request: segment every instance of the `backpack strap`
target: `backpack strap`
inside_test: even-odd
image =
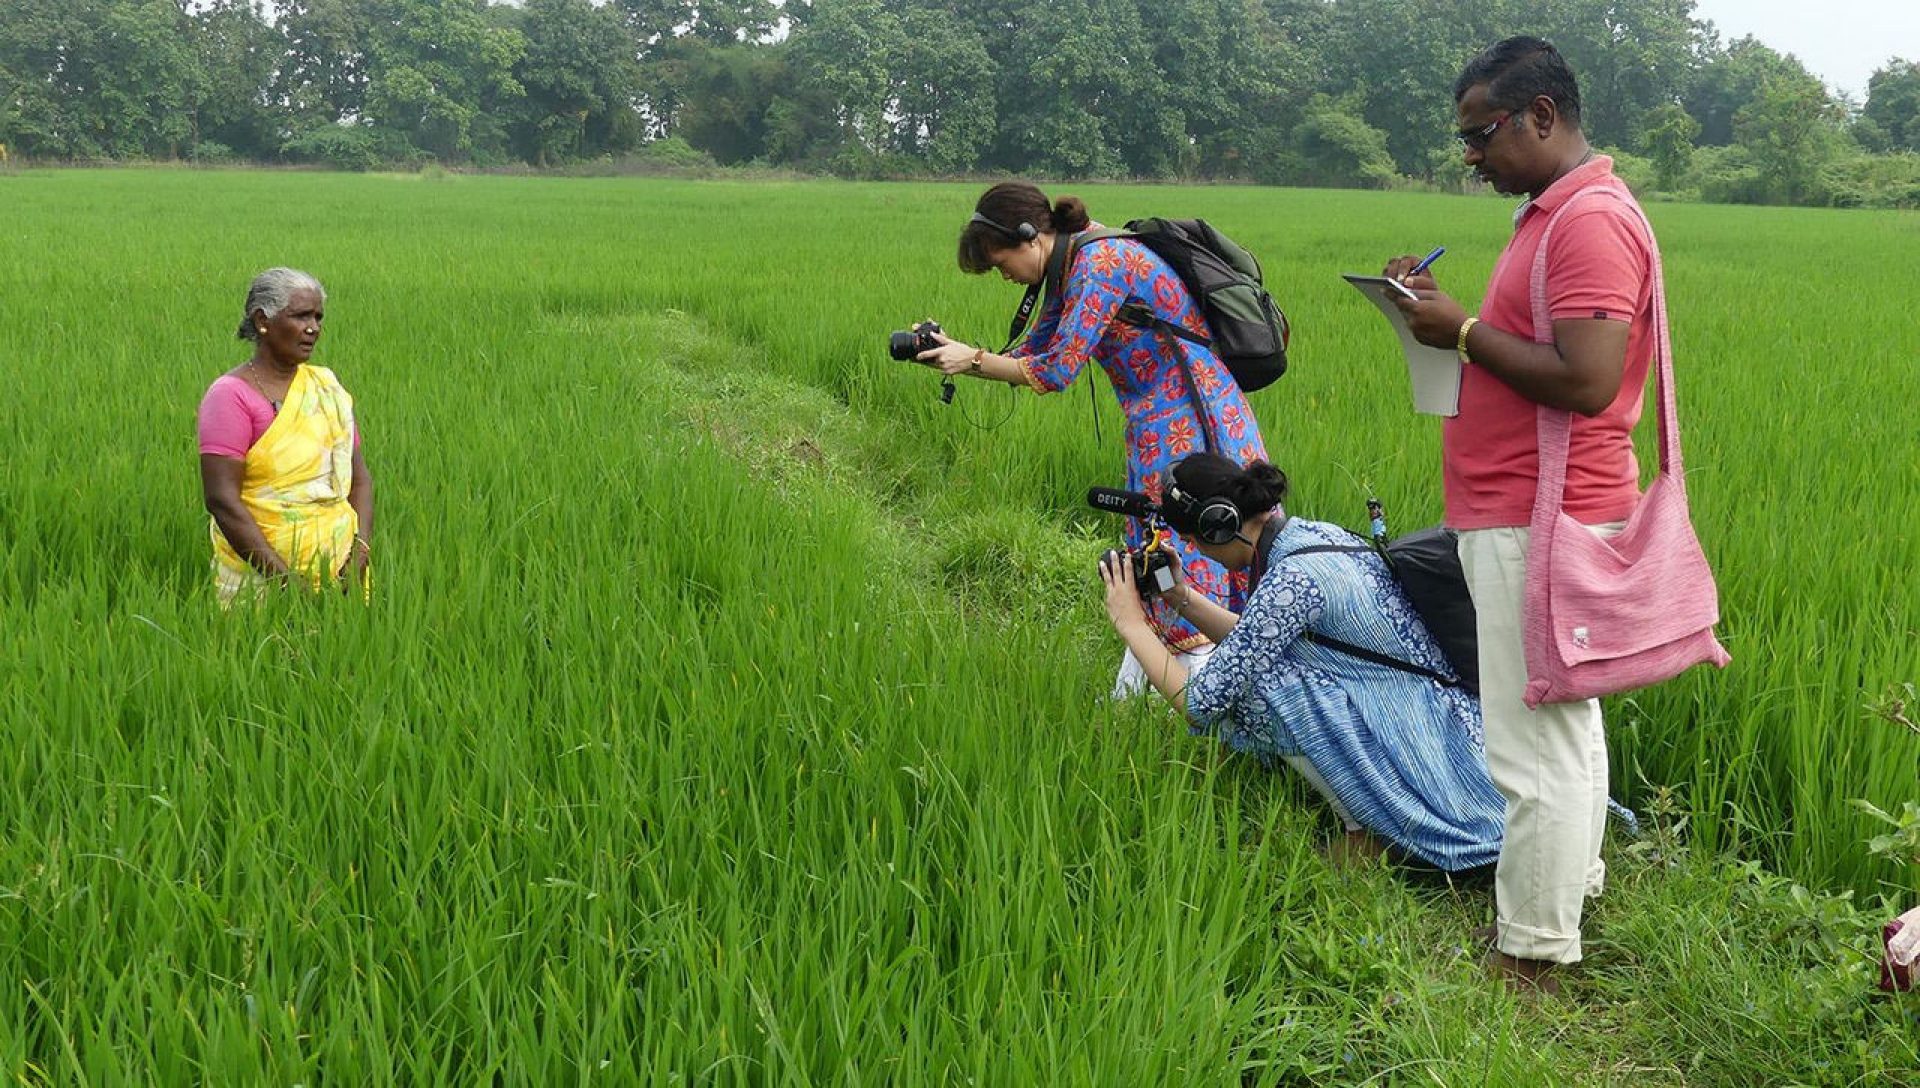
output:
[[[1310,631],[1304,631],[1300,637],[1308,641],[1356,658],[1428,679],[1445,687],[1456,688],[1464,687],[1463,681],[1389,655],[1379,653],[1360,646]]]
[[[1462,680],[1402,659],[1309,630],[1302,632],[1300,637],[1323,647],[1372,663],[1425,678],[1449,688],[1465,688]],[[1283,559],[1305,554],[1332,553],[1381,553],[1371,544],[1345,545],[1324,544],[1308,546],[1288,552]]]
[[[1130,301],[1120,307],[1116,314],[1118,320],[1131,325],[1154,328],[1185,340],[1198,346],[1210,348],[1213,342],[1211,337],[1195,332],[1179,324],[1160,317],[1144,304],[1137,301]]]
[[[1064,293],[1064,277],[1081,247],[1092,242],[1116,239],[1139,239],[1139,233],[1130,230],[1110,228],[1085,230],[1064,247],[1055,245],[1055,261],[1050,261],[1044,282],[1050,292]],[[1201,347],[1210,347],[1213,340],[1158,316],[1149,305],[1139,300],[1129,299],[1116,310],[1115,318],[1122,323],[1168,333]],[[1221,452],[1206,403],[1199,390],[1191,365],[1184,352],[1175,347],[1174,353],[1187,380],[1190,396],[1208,452]],[[1020,315],[1016,319],[1017,327],[1024,328],[1027,315],[1040,287],[1029,287]],[[1064,260],[1060,260],[1062,248],[1067,250]]]

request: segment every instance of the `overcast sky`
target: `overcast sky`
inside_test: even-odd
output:
[[[1696,0],[1695,17],[1715,23],[1725,43],[1750,34],[1777,51],[1795,55],[1810,71],[1858,102],[1864,102],[1869,76],[1893,57],[1920,63],[1920,0]]]

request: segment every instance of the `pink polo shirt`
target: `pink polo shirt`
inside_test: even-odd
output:
[[[1597,417],[1573,417],[1564,510],[1587,525],[1624,519],[1631,514],[1638,497],[1638,468],[1630,435],[1641,414],[1646,381],[1655,346],[1652,304],[1652,241],[1629,211],[1614,199],[1588,197],[1556,223],[1546,257],[1546,297],[1550,319],[1605,319],[1631,322],[1623,378],[1616,400]],[[1464,367],[1458,415],[1445,421],[1443,432],[1445,523],[1456,530],[1528,526],[1534,501],[1538,469],[1536,406],[1480,367]],[[1533,340],[1530,288],[1531,269],[1549,218],[1575,191],[1595,183],[1627,189],[1612,173],[1612,159],[1598,155],[1519,208],[1514,235],[1494,268],[1479,315],[1490,327]]]

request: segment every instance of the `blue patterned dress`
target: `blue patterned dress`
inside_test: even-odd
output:
[[[1143,244],[1129,239],[1103,239],[1082,244],[1065,276],[1065,289],[1047,303],[1025,341],[1013,351],[1038,394],[1067,389],[1090,360],[1104,369],[1126,419],[1127,488],[1148,493],[1158,502],[1163,470],[1188,454],[1207,448],[1209,432],[1220,445],[1214,451],[1242,464],[1267,458],[1256,420],[1241,390],[1212,351],[1174,336],[1117,320],[1116,311],[1130,300],[1148,305],[1161,317],[1204,335],[1207,331],[1203,316],[1173,269]],[[1242,607],[1248,585],[1245,572],[1227,572],[1177,536],[1175,542],[1188,583],[1234,612]],[[1188,650],[1207,640],[1163,601],[1148,603],[1148,619],[1161,640],[1175,650]],[[1146,543],[1142,525],[1129,518],[1125,536],[1130,548]],[[1204,425],[1196,405],[1204,405],[1207,415]]]
[[[1284,558],[1290,551],[1321,544],[1352,545],[1356,538],[1338,527],[1294,518],[1275,534],[1266,556],[1268,567],[1234,630],[1193,672],[1186,690],[1186,708],[1199,733],[1211,726],[1228,746],[1271,763],[1281,757],[1305,756],[1357,822],[1406,852],[1444,870],[1459,871],[1497,861],[1506,803],[1486,772],[1480,705],[1473,695],[1391,667],[1375,664],[1300,638],[1308,630],[1444,673],[1450,671],[1436,644],[1380,558],[1370,553],[1320,553]]]

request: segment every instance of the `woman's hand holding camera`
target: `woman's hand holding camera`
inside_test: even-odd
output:
[[[950,376],[969,372],[978,373],[984,356],[984,350],[952,339],[944,334],[936,332],[930,334],[939,346],[920,353],[916,357],[921,363],[940,370],[944,374]]]
[[[1143,600],[1137,586],[1130,557],[1125,551],[1111,550],[1104,554],[1100,563],[1101,577],[1106,586],[1105,604],[1110,621],[1116,630],[1124,636],[1130,625],[1146,626],[1146,621]]]

